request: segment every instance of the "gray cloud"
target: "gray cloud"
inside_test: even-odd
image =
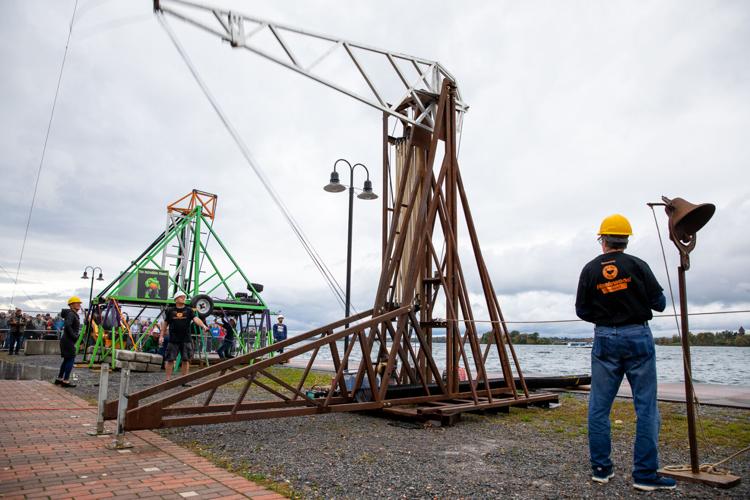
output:
[[[488,2],[466,5],[449,2],[386,2],[342,6],[339,2],[219,2],[257,15],[442,61],[457,78],[471,109],[464,124],[460,160],[484,254],[508,319],[572,318],[572,297],[580,268],[598,252],[594,234],[601,218],[616,211],[628,215],[637,229],[630,250],[648,261],[663,284],[666,280],[651,213],[644,205],[663,194],[717,203],[717,216],[701,233],[689,279],[691,306],[735,309],[750,302],[750,258],[742,239],[750,210],[747,167],[750,150],[745,136],[750,124],[750,22],[750,8],[739,2],[633,4],[629,2],[547,4]],[[111,279],[165,227],[165,205],[195,187],[220,194],[216,228],[253,281],[264,282],[270,307],[284,310],[293,329],[305,329],[340,317],[341,310],[215,116],[151,13],[149,2],[83,2],[73,34],[22,270],[24,288],[43,301],[51,306],[82,287],[78,279],[85,264],[101,265]],[[375,187],[380,184],[380,115],[368,108],[193,29],[172,23],[202,74],[297,219],[343,284],[346,236],[346,198],[321,191],[334,160],[343,157],[370,165]],[[0,25],[6,42],[0,48],[2,112],[0,119],[0,176],[4,186],[0,207],[0,264],[14,273],[73,2],[1,2]],[[353,302],[362,310],[371,304],[380,261],[379,204],[356,203]],[[470,254],[462,243],[471,291],[480,293],[476,274],[468,270]],[[706,328],[750,319],[710,317]],[[554,332],[585,332],[588,326],[562,324]],[[11,286],[0,280],[0,302],[8,303]],[[676,255],[666,242],[670,271],[676,267]]]

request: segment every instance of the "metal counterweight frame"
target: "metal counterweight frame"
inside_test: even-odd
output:
[[[436,99],[435,127],[431,133],[410,125],[412,120],[401,120],[408,148],[400,179],[391,186],[388,154],[384,155],[385,193],[393,186],[394,198],[383,202],[384,231],[382,268],[373,308],[303,334],[129,395],[124,420],[125,430],[196,425],[258,419],[368,410],[426,419],[446,417],[466,412],[557,400],[557,394],[530,394],[508,332],[482,255],[456,155],[456,84],[446,78]],[[458,247],[459,212],[470,242],[492,328],[484,348],[480,343]],[[336,373],[324,395],[311,395],[306,391],[307,379],[321,350],[329,349]],[[295,386],[283,381],[271,369],[291,359],[310,354],[300,381]],[[219,387],[241,381],[241,389],[233,403],[211,404]],[[446,329],[446,360],[437,360],[432,352],[432,330]],[[502,379],[490,379],[486,369],[488,359],[499,360]],[[355,371],[348,375],[344,370],[356,345],[362,356]],[[400,108],[403,114],[420,113],[420,107],[407,99]],[[268,399],[245,401],[251,386],[257,387]],[[105,404],[106,419],[117,417],[117,400]],[[425,161],[413,164],[409,158],[417,148],[423,148]],[[384,153],[388,151],[388,114],[384,115]],[[350,338],[348,350],[340,352],[337,341]],[[445,307],[445,319],[432,317],[438,306]],[[436,228],[442,236],[443,245],[436,245]],[[281,348],[284,352],[273,357],[267,357]],[[512,364],[519,382],[516,386]],[[446,369],[441,374],[438,361]],[[201,403],[193,399],[202,395]],[[442,161],[436,162],[442,150]],[[192,387],[180,388],[190,382]]]

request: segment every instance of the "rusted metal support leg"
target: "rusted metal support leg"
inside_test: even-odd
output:
[[[96,429],[88,432],[89,435],[95,436],[112,434],[112,431],[105,429],[104,424],[104,410],[107,397],[108,389],[109,367],[108,363],[102,363],[100,366],[100,375],[98,401],[97,412],[97,418]]]
[[[128,392],[130,377],[130,369],[129,364],[127,361],[121,372],[118,403],[117,425],[115,439],[106,447],[110,449],[120,450],[134,447],[132,443],[125,441],[125,420],[128,402]]]

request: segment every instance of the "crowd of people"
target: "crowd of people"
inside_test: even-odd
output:
[[[18,354],[27,339],[60,340],[63,336],[65,321],[63,314],[64,310],[57,314],[45,313],[28,314],[19,307],[0,313],[0,350],[7,351],[12,355]],[[213,316],[206,320],[206,334],[202,340],[208,352],[218,354],[221,359],[231,358],[236,350],[239,334],[252,341],[255,335],[255,328],[247,325],[240,329],[235,319],[217,316]],[[131,338],[140,344],[139,351],[165,356],[169,338],[168,326],[162,338],[161,331],[165,326],[163,321],[155,321],[154,318],[145,317],[129,321],[130,334],[125,340],[126,348],[133,348]],[[276,342],[286,339],[286,327],[283,323],[284,316],[280,314],[277,324],[273,325],[273,335]],[[86,316],[86,310],[80,309],[81,321]]]
[[[22,345],[25,339],[59,339],[63,329],[64,321],[60,314],[53,315],[49,313],[38,313],[34,315],[26,313],[20,308],[11,309],[6,312],[0,312],[0,344],[5,351],[9,351],[11,341],[17,341]]]

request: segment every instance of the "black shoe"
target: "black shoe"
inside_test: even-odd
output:
[[[676,482],[674,479],[665,477],[658,476],[658,477],[654,479],[642,480],[634,480],[633,485],[634,488],[643,491],[652,491],[666,489],[676,489]]]
[[[612,467],[594,467],[592,474],[592,480],[599,483],[604,484],[608,483],[610,479],[614,477],[614,472]]]
[[[77,387],[77,384],[72,383],[63,381],[61,381],[60,385],[65,388],[72,388]]]
[[[62,380],[58,378],[57,377],[54,381],[54,385],[60,385],[62,384]]]

